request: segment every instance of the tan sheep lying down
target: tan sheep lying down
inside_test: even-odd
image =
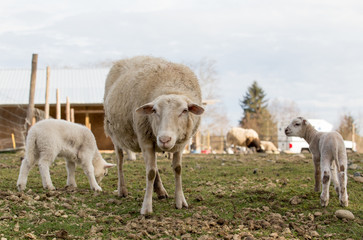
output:
[[[305,119],[301,117],[298,117],[291,122],[285,130],[286,136],[297,136],[305,139],[309,144],[309,148],[312,154],[315,168],[315,191],[320,191],[320,184],[322,180],[321,205],[323,206],[327,206],[329,201],[329,188],[331,179],[332,179],[337,193],[339,196],[341,206],[348,206],[347,181],[347,157],[346,150],[342,136],[336,132],[319,132]]]
[[[262,150],[263,150],[267,153],[271,153],[278,154],[280,153],[276,147],[271,141],[266,141],[262,140],[260,141]]]
[[[174,152],[172,164],[175,176],[175,200],[177,208],[188,207],[182,189],[181,170],[182,152],[191,137],[195,134],[200,123],[200,116],[204,110],[201,106],[201,93],[197,78],[193,72],[185,66],[169,62],[159,58],[141,56],[116,62],[110,71],[106,80],[104,99],[105,118],[104,125],[106,134],[111,137],[114,144],[118,161],[118,196],[126,196],[127,192],[123,172],[123,156],[122,149],[128,149],[135,152],[142,152],[146,166],[146,190],[140,214],[147,214],[152,213],[152,194],[154,189],[159,198],[169,197],[163,185],[158,171],[156,159],[156,152]]]
[[[55,190],[50,177],[49,168],[57,156],[66,157],[67,175],[67,186],[71,186],[76,187],[75,174],[76,163],[81,165],[89,181],[91,189],[97,191],[103,191],[98,184],[107,173],[107,169],[116,165],[110,164],[104,160],[98,150],[94,136],[89,129],[82,125],[69,122],[62,120],[49,119],[40,121],[31,127],[27,135],[25,157],[22,162],[17,183],[18,190],[21,191],[26,188],[28,174],[31,168],[38,163],[44,189]]]

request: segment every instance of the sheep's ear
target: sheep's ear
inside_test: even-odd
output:
[[[196,104],[192,103],[190,104],[188,104],[188,111],[192,112],[193,114],[200,115],[204,112],[204,108],[203,108],[200,106]]]
[[[153,111],[153,106],[155,106],[151,103],[147,103],[149,104],[146,104],[136,109],[135,111],[140,114],[144,114],[147,115],[153,113],[154,109]]]
[[[116,164],[106,163],[105,162],[104,169],[114,167],[116,166]]]
[[[303,125],[306,125],[307,122],[306,119],[302,119],[304,120],[302,121]]]

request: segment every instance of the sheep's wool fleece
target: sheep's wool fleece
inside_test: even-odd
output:
[[[138,137],[142,137],[153,140],[156,145],[156,140],[149,122],[147,116],[136,114],[135,110],[141,106],[152,101],[159,96],[170,94],[185,96],[192,102],[201,105],[202,103],[201,92],[197,77],[189,68],[183,65],[169,62],[160,58],[141,56],[115,62],[107,77],[106,82],[104,98],[105,120],[105,130],[107,135],[110,136],[116,145],[129,149],[135,152],[141,151],[138,141]],[[200,123],[200,115],[189,114],[189,120],[190,124],[188,126],[190,134],[187,139],[194,135]],[[176,147],[183,147],[185,144],[176,145]]]
[[[245,146],[246,144],[246,140],[249,139],[249,140],[258,139],[258,135],[257,132],[252,129],[245,129],[237,127],[233,127],[235,128],[230,129],[228,133],[227,134],[227,143],[230,144],[234,144],[240,146]]]

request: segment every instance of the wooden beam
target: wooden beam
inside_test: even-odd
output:
[[[59,89],[57,87],[56,92],[56,119],[61,119],[61,109]]]
[[[12,136],[12,140],[13,148],[16,149],[16,143],[14,133],[12,133],[11,136]]]
[[[70,121],[70,106],[69,97],[66,97],[66,120],[69,121]]]
[[[99,110],[95,109],[93,110],[75,110],[75,113],[78,114],[98,114],[102,113],[103,115],[104,111],[103,109],[101,110],[100,108]]]
[[[89,115],[90,114],[86,113],[85,120],[85,125],[87,128],[91,128],[89,126],[90,124],[89,119]]]
[[[29,103],[28,107],[27,118],[27,127],[26,131],[28,132],[29,129],[32,123],[32,121],[34,113],[34,101],[36,82],[36,76],[37,68],[38,54],[33,54],[32,57],[31,79],[30,84]]]
[[[46,85],[45,102],[45,119],[48,119],[49,117],[49,79],[50,73],[50,69],[47,65],[46,72]]]
[[[71,108],[71,122],[74,123],[75,122],[74,113],[74,108]]]

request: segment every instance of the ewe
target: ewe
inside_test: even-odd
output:
[[[260,152],[262,151],[260,143],[259,137],[256,131],[252,129],[246,129],[238,127],[232,127],[228,132],[226,138],[227,146],[231,146],[233,143],[234,147],[234,151],[236,154],[236,146],[244,146],[250,148],[255,147],[256,151]]]
[[[67,181],[68,186],[76,187],[75,174],[76,163],[81,165],[89,181],[91,189],[97,191],[103,191],[98,184],[107,173],[109,168],[115,166],[115,164],[109,164],[103,159],[97,148],[95,139],[91,131],[83,125],[73,123],[62,120],[49,119],[40,121],[30,128],[26,141],[26,146],[25,157],[22,162],[17,183],[18,190],[23,191],[26,187],[28,174],[31,168],[38,163],[44,189],[55,190],[50,177],[49,168],[57,156],[66,157],[66,163],[68,176]]]
[[[146,166],[146,190],[140,214],[147,214],[152,213],[152,194],[154,189],[159,198],[169,197],[162,183],[158,170],[156,160],[156,152],[174,152],[172,164],[175,176],[175,200],[177,208],[188,207],[182,188],[181,171],[182,152],[191,137],[195,134],[200,123],[200,115],[205,111],[201,106],[201,93],[197,78],[193,72],[185,66],[169,62],[159,58],[141,56],[116,62],[110,71],[106,80],[104,99],[105,118],[104,122],[105,132],[113,141],[118,161],[118,196],[126,196],[127,192],[123,172],[123,156],[122,149],[128,149],[135,152],[142,152]]]
[[[310,151],[312,152],[315,169],[315,191],[320,191],[320,184],[322,180],[321,204],[323,206],[327,206],[329,201],[329,185],[332,178],[337,194],[339,195],[340,203],[343,206],[348,206],[347,181],[347,157],[344,142],[342,136],[336,132],[319,132],[305,119],[301,117],[298,117],[291,122],[285,130],[285,134],[288,136],[297,136],[303,138],[308,142]]]

